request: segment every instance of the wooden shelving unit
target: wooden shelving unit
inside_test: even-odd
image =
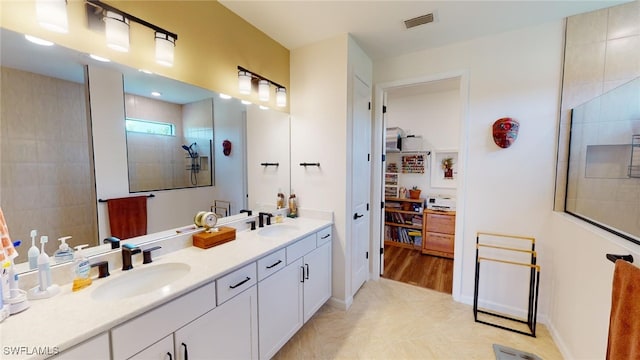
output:
[[[391,197],[385,197],[385,245],[389,245],[414,249],[421,249],[423,237],[424,217],[423,212],[425,198],[415,199]]]

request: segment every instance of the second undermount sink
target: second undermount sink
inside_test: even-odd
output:
[[[283,236],[294,233],[299,229],[297,226],[288,224],[277,224],[273,225],[268,225],[262,229],[258,230],[258,235],[268,237],[274,237]]]
[[[145,294],[161,288],[185,276],[191,269],[188,264],[180,263],[162,263],[164,264],[141,265],[116,278],[112,279],[107,278],[98,280],[101,282],[106,281],[95,289],[91,295],[95,300],[115,300]]]

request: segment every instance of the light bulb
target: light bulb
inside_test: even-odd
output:
[[[279,107],[285,107],[287,103],[287,100],[286,89],[282,87],[276,89],[276,105]]]
[[[269,95],[270,86],[268,81],[264,80],[260,80],[259,83],[258,90],[259,100],[264,101],[269,101],[270,93]]]
[[[243,94],[247,94],[247,95],[251,93],[251,75],[249,72],[243,71],[239,71],[238,74],[238,79],[239,93]]]
[[[174,58],[175,38],[167,34],[160,32],[155,32],[155,50],[156,62],[164,66],[170,67],[173,66]]]
[[[104,18],[105,24],[105,35],[108,47],[119,52],[128,52],[129,48],[129,20],[122,15],[108,10]]]

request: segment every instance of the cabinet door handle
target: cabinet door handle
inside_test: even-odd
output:
[[[326,235],[321,237],[321,239],[325,239],[329,237],[330,235],[331,234],[326,234]]]
[[[279,260],[273,264],[269,266],[266,266],[267,269],[270,269],[280,264],[281,263],[283,262],[280,260]]]
[[[187,346],[184,342],[180,344],[184,347],[184,360],[188,360],[188,350]]]
[[[353,218],[355,220],[364,216],[363,214],[354,213]]]
[[[228,286],[232,289],[234,289],[242,285],[250,280],[250,277],[245,277],[247,278],[242,281],[234,285],[233,285]]]
[[[305,279],[308,280],[309,278],[309,266],[310,265],[306,264],[305,263],[306,273]]]
[[[167,355],[169,360],[172,360],[173,359],[172,356],[171,352],[167,352],[166,355]]]
[[[305,268],[302,266],[300,267],[301,271],[301,277],[300,282],[303,283],[304,283],[305,275]]]

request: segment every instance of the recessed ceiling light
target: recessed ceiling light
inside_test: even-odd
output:
[[[225,99],[230,99],[233,98],[229,95],[222,93],[219,96],[220,98]]]
[[[249,101],[245,100],[241,100],[241,103],[245,105],[248,105],[253,104]]]
[[[53,42],[49,41],[39,38],[29,35],[25,35],[25,38],[29,41],[36,44],[44,46],[53,46],[54,44]]]
[[[142,72],[146,74],[152,74],[154,73],[150,71],[145,69],[140,69],[137,71]]]
[[[267,106],[261,105],[258,107],[262,110],[266,110],[269,109]]]
[[[158,97],[162,95],[160,92],[154,91],[150,93],[152,94],[150,95]]]
[[[93,59],[102,62],[110,62],[110,60],[106,58],[98,56],[99,55],[90,54],[89,56]]]

